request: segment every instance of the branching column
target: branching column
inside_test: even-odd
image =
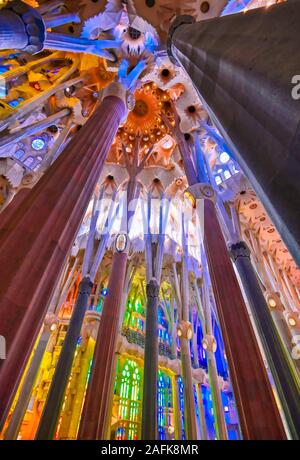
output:
[[[197,382],[195,385],[196,387],[197,399],[199,415],[201,432],[201,440],[208,440],[208,437],[206,424],[205,413],[203,403],[202,384]]]
[[[62,153],[32,190],[23,194],[23,200],[14,200],[3,212],[4,225],[0,224],[0,334],[5,337],[7,348],[7,360],[1,361],[0,378],[0,404],[1,424],[5,419],[27,360],[43,321],[50,298],[60,274],[65,259],[69,251],[103,166],[119,125],[126,113],[124,100],[126,91],[119,85],[113,84],[107,91],[101,104],[80,131],[70,142]]]
[[[118,331],[119,319],[123,294],[123,288],[126,274],[127,254],[126,248],[123,252],[114,251],[111,270],[108,287],[108,294],[105,298],[98,332],[91,374],[81,419],[78,438],[88,440],[105,439],[106,435],[106,420],[108,416],[111,390],[113,382],[114,368],[115,360],[114,360]]]
[[[67,386],[76,350],[78,338],[79,337],[94,281],[95,277],[100,265],[105,252],[106,243],[109,235],[109,231],[102,235],[97,248],[93,255],[95,234],[97,226],[98,217],[101,212],[101,202],[105,192],[105,188],[103,185],[99,197],[95,193],[89,231],[82,266],[82,279],[79,286],[76,302],[73,309],[71,319],[61,352],[51,384],[37,434],[37,438],[44,439],[52,439],[58,422],[66,388]],[[114,199],[112,199],[110,205],[107,219],[109,228],[113,219],[109,219],[114,206]]]
[[[45,26],[42,20],[40,13],[35,9],[23,2],[16,0],[8,4],[7,7],[0,10],[0,49],[18,49],[33,54],[42,50],[43,45],[45,38]]]
[[[285,319],[280,311],[276,314],[282,317],[281,321],[272,320],[269,308],[260,287],[250,259],[250,251],[244,242],[239,242],[231,245],[230,252],[242,282],[261,339],[264,347],[270,368],[280,399],[292,437],[296,439],[300,437],[300,407],[299,388],[297,384],[286,352],[284,348],[275,324],[277,322],[280,330],[280,322],[288,329]],[[268,300],[271,307],[274,306],[279,310],[279,303],[276,297],[270,295]],[[283,329],[283,335],[287,332]]]
[[[248,313],[234,270],[220,226],[216,213],[214,198],[214,192],[210,185],[197,183],[196,173],[191,174],[191,165],[188,148],[184,145],[181,151],[184,167],[187,171],[190,185],[188,191],[198,202],[203,224],[204,246],[217,309],[230,370],[230,374],[237,404],[242,433],[245,439],[282,439],[286,437],[283,426],[267,374]],[[177,137],[183,136],[177,130]]]
[[[298,179],[300,174],[299,152],[300,132],[299,126],[300,118],[299,100],[293,94],[293,77],[299,75],[298,41],[300,25],[300,1],[288,1],[265,8],[255,9],[244,13],[225,16],[193,24],[193,18],[185,16],[180,17],[174,22],[169,35],[169,54],[172,59],[177,59],[190,76],[198,90],[213,121],[222,134],[264,205],[268,213],[297,263],[300,265],[300,228],[298,214],[300,195],[300,184]]]
[[[151,212],[151,191],[148,197],[148,208],[147,219],[144,219],[145,252],[147,289],[146,325],[145,338],[144,365],[143,392],[142,436],[143,440],[156,440],[158,435],[157,402],[157,396],[158,356],[159,352],[158,335],[158,310],[159,296],[163,259],[166,223],[167,223],[170,201],[165,207],[163,198],[160,201],[159,226],[158,240],[156,244],[152,240],[152,235],[150,230]]]
[[[84,277],[79,284],[77,299],[68,329],[55,371],[53,379],[43,411],[39,426],[37,431],[36,438],[41,440],[48,439],[53,439],[61,408],[63,403],[65,384],[69,377],[74,357],[74,352],[80,333],[89,298],[93,284],[89,277]]]
[[[237,405],[240,423],[244,439],[285,439],[285,434],[268,377],[247,310],[227,249],[217,217],[213,201],[209,199],[204,199],[204,242],[210,275],[228,361],[231,379]]]
[[[142,440],[157,440],[157,385],[158,363],[158,305],[159,287],[156,280],[152,278],[146,287],[147,300],[146,315],[146,322],[144,365],[144,376],[143,399],[142,424]]]
[[[175,440],[182,440],[182,416],[180,408],[180,401],[178,385],[178,380],[180,376],[178,375],[174,375],[172,381],[172,389],[174,414],[175,436]]]
[[[203,274],[202,297],[204,316],[202,331],[206,333],[203,338],[202,345],[205,350],[207,359],[207,366],[212,397],[215,422],[215,428],[217,439],[222,440],[228,439],[227,429],[221,395],[215,353],[217,349],[217,342],[214,336],[212,317],[212,309],[213,297],[210,291],[210,286],[208,273],[206,264],[206,260],[203,249],[201,251],[201,259]],[[197,283],[195,284],[196,292],[198,291]]]
[[[16,440],[18,436],[22,422],[29,404],[32,391],[45,350],[52,331],[56,329],[56,319],[55,315],[47,315],[45,322],[44,329],[39,340],[27,372],[15,407],[12,414],[8,427],[5,432],[4,439],[9,440]]]
[[[181,320],[178,325],[178,330],[180,338],[181,360],[183,384],[184,388],[184,414],[186,439],[191,440],[197,440],[197,431],[196,412],[194,391],[191,360],[190,345],[190,341],[192,337],[193,331],[192,325],[189,321],[190,303],[190,290],[188,266],[188,244],[187,237],[185,234],[184,218],[182,217],[183,222],[182,227],[182,243],[183,251],[181,271]]]

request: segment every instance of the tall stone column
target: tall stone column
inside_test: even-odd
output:
[[[204,408],[203,404],[202,387],[201,383],[196,383],[196,388],[198,407],[199,414],[201,433],[201,439],[204,440],[208,440],[207,430],[206,423]]]
[[[143,392],[142,421],[142,440],[156,440],[158,436],[157,417],[157,385],[158,363],[158,304],[159,288],[156,279],[152,278],[146,287],[147,300],[146,313],[145,338],[144,365]]]
[[[300,132],[299,128],[300,116],[299,104],[295,76],[299,75],[298,40],[300,25],[300,3],[295,0],[265,7],[243,13],[220,17],[196,23],[188,16],[178,17],[172,25],[169,35],[168,51],[171,59],[176,60],[189,74],[203,101],[211,118],[219,130],[262,201],[269,215],[296,261],[300,266],[300,228],[298,214],[300,195],[300,184],[298,179],[300,174],[299,152]]]
[[[292,360],[292,368],[295,368],[298,374],[298,383],[299,385],[300,371],[300,359],[294,359],[293,352],[295,344],[295,339],[297,342],[297,336],[300,336],[300,332],[299,313],[289,311],[285,311],[284,307],[278,294],[278,292],[270,291],[265,291],[264,294],[269,310],[278,332],[281,339],[285,346],[289,359]]]
[[[174,416],[175,438],[175,440],[182,440],[182,419],[180,407],[180,402],[178,384],[179,375],[174,375],[172,382],[173,405]]]
[[[292,351],[294,346],[293,339],[293,334],[289,326],[288,318],[295,318],[295,316],[291,313],[286,312],[278,294],[273,291],[266,291],[264,294],[269,311],[278,332],[278,340],[282,339],[281,340],[284,345],[285,350],[283,351],[286,361],[292,360]],[[299,374],[300,370],[300,364],[299,360],[293,360],[291,365],[287,366],[292,374],[292,368],[295,368]],[[295,335],[299,335],[299,330],[298,330]],[[299,379],[298,382],[299,385]]]
[[[60,414],[61,408],[63,403],[66,386],[70,375],[78,339],[87,307],[89,298],[93,284],[88,276],[81,280],[79,285],[77,298],[67,332],[55,371],[53,377],[36,435],[36,439],[42,440],[53,439],[56,427]]]
[[[206,334],[204,338],[202,343],[207,355],[207,363],[209,378],[211,392],[212,396],[214,413],[215,424],[215,428],[217,439],[222,440],[227,440],[228,438],[227,428],[224,415],[224,410],[220,390],[219,380],[216,363],[215,355],[217,344],[214,336]]]
[[[23,193],[21,200],[15,199],[3,212],[4,224],[0,228],[0,334],[5,338],[7,346],[7,359],[0,364],[0,403],[1,425],[4,421],[16,390],[27,360],[43,321],[49,301],[61,271],[65,259],[69,251],[98,179],[119,125],[126,115],[125,98],[125,89],[120,85],[115,83],[108,87],[101,104],[87,122],[66,147],[64,151],[30,192]]]
[[[214,336],[212,317],[212,311],[213,297],[210,293],[209,277],[206,265],[206,259],[203,253],[201,255],[203,274],[203,291],[204,313],[205,320],[203,330],[206,332],[203,338],[202,343],[203,349],[205,350],[207,359],[207,366],[211,393],[212,397],[215,423],[216,436],[218,440],[224,440],[228,439],[228,435],[224,412],[220,390],[219,378],[217,368],[215,353],[217,349],[217,342]],[[203,252],[202,248],[201,252]]]
[[[91,374],[80,423],[78,438],[88,440],[105,439],[106,435],[106,420],[108,416],[111,390],[113,381],[116,345],[118,331],[119,317],[121,309],[121,303],[123,295],[123,288],[126,274],[127,254],[127,247],[119,252],[117,249],[113,256],[108,288],[108,294],[105,298],[97,337]]]
[[[14,49],[21,50],[28,53],[34,54],[42,50],[45,38],[45,26],[39,12],[35,9],[23,2],[17,0],[12,2],[11,2],[4,8],[0,10],[0,49]]]
[[[285,439],[285,434],[283,426],[268,377],[257,342],[244,300],[238,283],[217,216],[214,201],[214,191],[208,183],[189,183],[188,192],[200,203],[199,212],[202,212],[204,246],[215,300],[219,318],[229,366],[232,383],[237,404],[241,427],[244,439]],[[185,170],[188,169],[187,156],[186,150],[181,150],[182,157]],[[260,424],[256,423],[259,418]]]
[[[197,428],[196,417],[195,402],[193,386],[193,382],[191,362],[190,347],[188,335],[185,330],[180,338],[181,354],[182,375],[184,386],[184,412],[186,439],[189,440],[197,440]],[[187,329],[183,327],[182,329]]]
[[[260,287],[250,259],[250,251],[244,242],[241,241],[231,245],[230,249],[230,253],[239,274],[252,313],[261,339],[265,350],[267,359],[279,396],[291,435],[296,439],[300,437],[300,407],[299,388],[294,375],[286,352],[282,343],[275,324],[276,320],[273,321],[266,301]],[[270,308],[278,306],[278,302],[276,296],[268,296]],[[282,323],[288,329],[285,319],[282,313]],[[278,323],[279,331],[282,327]],[[287,333],[284,329],[283,334]]]
[[[225,348],[242,431],[244,439],[258,440],[263,439],[285,439],[285,433],[263,361],[241,291],[233,268],[216,214],[215,206],[212,200],[204,198],[204,243],[209,270]],[[209,188],[203,192],[209,194]]]
[[[194,334],[192,325],[189,321],[190,317],[190,287],[188,261],[188,243],[185,226],[184,216],[182,216],[182,241],[183,253],[181,267],[181,319],[177,327],[177,333],[180,339],[181,359],[182,375],[184,391],[184,422],[186,439],[190,440],[194,440],[198,439],[196,416],[195,400],[193,382],[191,357],[190,348],[190,342]],[[192,173],[193,168],[189,169]]]
[[[42,359],[45,351],[52,331],[56,330],[57,322],[55,315],[47,315],[45,322],[44,329],[39,340],[35,351],[24,380],[16,405],[14,409],[9,423],[4,435],[4,440],[16,440],[18,436],[23,419],[30,401],[31,395]]]

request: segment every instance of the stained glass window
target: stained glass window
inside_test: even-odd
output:
[[[135,361],[128,359],[124,362],[124,367],[120,366],[118,379],[120,383],[116,385],[115,393],[118,400],[118,410],[117,414],[118,420],[118,425],[116,429],[116,439],[121,440],[133,440],[138,439],[140,424],[141,412],[140,414],[141,406],[141,386],[142,372]]]

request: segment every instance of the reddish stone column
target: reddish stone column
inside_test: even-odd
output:
[[[115,252],[113,256],[111,272],[108,287],[108,294],[104,301],[97,338],[91,374],[86,396],[79,430],[78,439],[92,440],[105,438],[106,419],[109,407],[112,382],[112,377],[114,373],[113,367],[115,363],[114,357],[118,332],[119,317],[123,293],[123,289],[126,272],[127,256],[127,251],[123,252]]]
[[[170,59],[180,64],[191,78],[211,118],[260,198],[267,212],[298,265],[300,267],[300,228],[298,216],[300,196],[299,168],[300,116],[298,93],[300,9],[300,1],[288,1],[278,4],[274,4],[267,8],[258,8],[239,14],[233,14],[193,23],[194,19],[189,16],[178,16],[172,24],[168,39],[168,50]],[[276,58],[272,57],[276,48]]]
[[[204,199],[204,244],[219,318],[235,397],[243,436],[247,440],[260,440],[285,439],[285,433],[269,380],[267,374],[243,297],[234,271],[217,217],[214,204],[210,199]]]
[[[65,259],[69,251],[97,181],[119,125],[126,113],[123,95],[119,97],[113,95],[113,90],[108,92],[103,101],[88,121],[66,147],[64,151],[30,192],[18,203],[13,201],[4,212],[8,215],[1,227],[0,240],[0,334],[5,337],[7,348],[7,359],[0,362],[0,415],[2,424],[5,419],[29,355],[43,321],[51,295],[59,276]],[[15,211],[11,214],[11,205]]]
[[[23,202],[32,189],[29,188],[22,188],[15,196],[13,199],[5,209],[1,212],[0,217],[0,237],[1,239],[2,229],[5,231],[6,226],[9,224],[9,220],[13,218],[15,216],[16,218],[16,210],[21,207]]]
[[[233,387],[238,411],[241,428],[244,439],[255,440],[282,439],[286,438],[283,426],[264,364],[261,355],[250,319],[234,270],[215,210],[215,205],[212,200],[214,193],[210,185],[206,184],[197,184],[196,174],[190,159],[189,151],[181,145],[180,149],[187,178],[190,186],[189,191],[195,198],[204,200],[204,242],[206,255],[226,352]],[[177,136],[183,144],[182,136],[179,132]]]

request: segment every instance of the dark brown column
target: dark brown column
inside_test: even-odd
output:
[[[213,200],[204,199],[204,241],[207,260],[225,347],[241,428],[244,439],[251,440],[285,439],[285,433],[269,380],[256,339],[249,316],[228,252],[217,217]]]
[[[300,231],[299,218],[300,186],[300,114],[299,91],[296,86],[298,82],[299,64],[300,1],[289,1],[263,8],[255,9],[245,13],[229,15],[192,24],[186,24],[193,19],[185,16],[177,18],[171,29],[169,39],[169,55],[181,64],[190,76],[203,100],[212,119],[224,137],[228,145],[262,201],[268,213],[296,261],[300,266]]]
[[[108,414],[112,382],[112,377],[114,373],[113,367],[115,362],[114,357],[118,332],[119,316],[121,308],[121,303],[123,295],[123,289],[126,272],[127,252],[118,253],[114,252],[111,271],[108,287],[108,294],[104,301],[95,350],[91,374],[84,405],[79,431],[78,438],[88,440],[105,439],[106,418]]]
[[[79,285],[77,298],[67,332],[52,380],[38,428],[35,438],[37,440],[49,440],[53,439],[63,403],[67,384],[70,376],[78,339],[82,326],[89,299],[93,284],[89,277],[85,277],[81,281]]]
[[[261,355],[248,312],[234,270],[216,213],[215,205],[213,201],[214,192],[209,184],[198,184],[189,182],[191,194],[196,198],[203,200],[204,210],[203,216],[204,220],[204,245],[216,304],[229,366],[230,374],[236,400],[240,423],[244,439],[254,440],[273,439],[285,439],[285,433],[270,383]],[[191,169],[188,150],[180,148],[185,171]],[[187,175],[189,181],[193,174]]]
[[[281,340],[280,333],[280,329],[276,327],[275,323],[272,318],[269,307],[263,294],[250,259],[250,251],[245,242],[240,241],[230,246],[230,255],[233,260],[241,281],[261,340],[265,350],[266,356],[274,381],[279,397],[290,433],[293,439],[299,439],[300,435],[300,399],[299,386],[287,353]],[[285,319],[282,324],[288,329]],[[292,347],[292,336],[289,341]]]
[[[154,278],[149,281],[146,287],[147,298],[146,315],[145,345],[144,358],[143,394],[142,419],[142,440],[156,440],[158,436],[157,419],[157,389],[158,359],[159,348],[158,339],[158,305],[159,301],[158,297],[160,288],[156,280]]]
[[[7,348],[7,360],[1,361],[0,376],[0,412],[2,425],[5,419],[27,360],[43,321],[52,292],[58,279],[65,259],[69,251],[97,181],[119,125],[126,112],[124,102],[119,97],[108,95],[89,120],[67,146],[64,151],[30,192],[25,192],[22,200],[13,200],[3,213],[4,223],[0,230],[0,334],[5,337]]]

